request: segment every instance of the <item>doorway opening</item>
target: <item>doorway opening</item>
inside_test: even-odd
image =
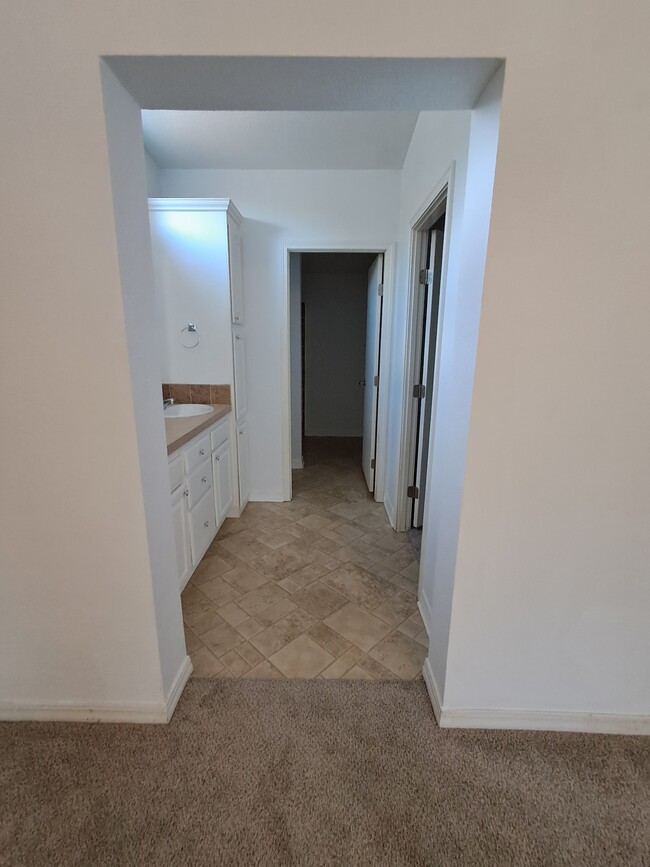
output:
[[[291,498],[297,480],[296,471],[307,467],[310,455],[321,461],[330,449],[332,455],[344,453],[361,474],[369,498],[383,502],[384,459],[386,416],[382,388],[385,377],[388,352],[381,349],[387,345],[389,312],[384,289],[392,259],[392,250],[334,249],[312,250],[287,249],[288,267],[290,384],[291,478],[287,499]]]
[[[407,344],[408,380],[406,393],[409,397],[404,428],[405,462],[403,475],[402,524],[419,562],[426,500],[428,466],[435,414],[435,385],[438,360],[441,295],[444,282],[447,247],[445,237],[449,183],[448,178],[413,228],[412,270],[410,339]]]
[[[351,456],[357,451],[369,494],[375,494],[375,480],[383,279],[383,257],[380,253],[293,253],[300,258],[301,347],[293,346],[292,350],[299,353],[302,367],[300,381],[302,396],[302,461],[315,452],[322,457],[328,443],[333,451],[339,451],[345,439]],[[299,426],[298,418],[293,418],[291,423]],[[301,463],[292,458],[292,465]],[[296,331],[298,323],[291,323]]]

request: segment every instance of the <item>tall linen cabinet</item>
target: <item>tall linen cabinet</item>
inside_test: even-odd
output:
[[[230,384],[232,405],[231,423],[233,500],[229,516],[238,517],[248,503],[250,488],[248,449],[249,424],[247,407],[244,294],[242,279],[241,215],[230,199],[201,199],[151,198],[149,204],[152,253],[157,304],[156,309],[162,383]]]

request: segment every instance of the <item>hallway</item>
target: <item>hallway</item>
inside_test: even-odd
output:
[[[293,501],[284,503],[249,503],[241,519],[227,519],[181,596],[187,647],[197,677],[300,678],[411,680],[420,676],[428,640],[417,607],[418,566],[406,537],[391,530],[383,505],[373,501],[367,491],[361,469],[361,447],[359,439],[305,439],[305,468],[293,473]]]

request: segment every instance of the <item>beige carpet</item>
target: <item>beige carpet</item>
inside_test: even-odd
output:
[[[198,680],[190,682],[170,726],[9,723],[0,725],[0,862],[4,865],[343,865],[627,865],[650,865],[650,740],[638,738],[528,733],[442,731],[436,728],[422,682],[409,682]]]

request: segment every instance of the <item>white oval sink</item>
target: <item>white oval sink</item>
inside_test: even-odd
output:
[[[176,418],[197,416],[209,413],[213,409],[211,405],[199,404],[175,404],[165,408],[164,413],[165,417],[169,418],[172,417]]]

